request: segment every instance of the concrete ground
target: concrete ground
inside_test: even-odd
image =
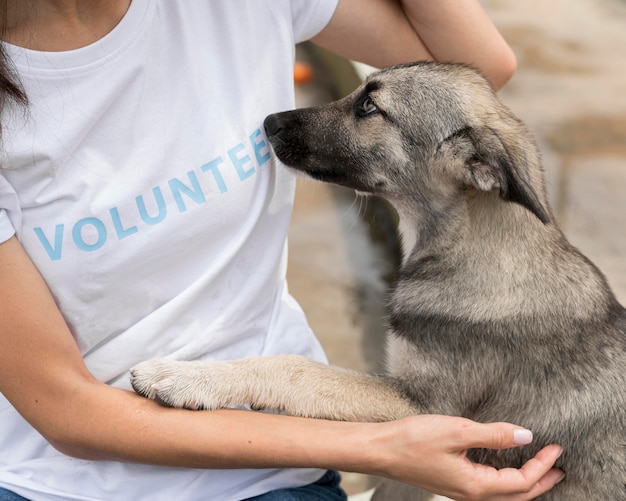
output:
[[[552,0],[548,2],[541,0],[484,0],[483,4],[517,54],[519,67],[513,79],[501,92],[502,98],[535,134],[542,150],[553,208],[567,237],[604,271],[620,302],[626,303],[626,53],[626,2],[618,0]],[[382,352],[382,300],[393,265],[384,237],[372,235],[372,229],[359,214],[367,207],[375,220],[385,220],[384,213],[345,190],[312,182],[300,182],[290,237],[290,288],[305,310],[332,363],[361,370],[377,370]],[[306,105],[331,99],[327,77],[298,87],[299,105]],[[375,480],[362,475],[344,474],[344,486],[349,493],[365,490]],[[316,68],[316,74],[324,72],[324,68]]]

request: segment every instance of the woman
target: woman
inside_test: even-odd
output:
[[[305,0],[29,0],[3,2],[5,73],[0,190],[0,377],[0,486],[6,499],[186,499],[277,499],[289,489],[287,499],[343,499],[334,468],[385,475],[462,499],[529,499],[549,489],[563,474],[550,469],[560,451],[556,445],[543,450],[521,470],[495,470],[469,463],[462,452],[469,447],[509,447],[530,442],[529,432],[507,424],[482,425],[457,418],[424,416],[383,424],[337,423],[245,411],[195,412],[164,408],[129,391],[127,370],[139,361],[158,356],[185,360],[231,358],[260,354],[299,353],[322,361],[325,356],[285,286],[285,239],[293,195],[293,179],[273,165],[260,125],[267,114],[293,106],[292,71],[294,43],[309,39],[344,55],[377,66],[425,58],[473,63],[499,88],[514,72],[515,58],[475,1]]]

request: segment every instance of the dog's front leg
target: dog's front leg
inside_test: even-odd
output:
[[[153,360],[141,363],[131,369],[131,382],[134,389],[140,394],[171,406],[198,409],[214,409],[249,405],[254,409],[270,409],[296,416],[349,421],[386,421],[419,413],[387,380],[363,373],[325,365],[296,355],[254,357],[233,361],[215,362],[183,362],[160,360]]]

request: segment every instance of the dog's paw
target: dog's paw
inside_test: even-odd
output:
[[[228,371],[229,365],[224,362],[196,362],[174,361],[156,359],[140,363],[130,370],[130,381],[133,388],[137,393],[167,406],[197,410],[202,409],[215,409],[229,406],[227,389],[220,387],[220,379],[215,377],[217,374],[224,375],[224,371]]]

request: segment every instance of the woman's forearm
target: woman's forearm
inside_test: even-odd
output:
[[[67,404],[62,412],[69,421],[52,436],[47,437],[61,452],[79,458],[97,460],[117,460],[178,467],[210,468],[320,467],[325,468],[353,467],[362,462],[357,451],[365,447],[368,435],[365,424],[336,422],[297,418],[273,414],[240,410],[196,411],[168,408],[132,393],[102,385],[99,389],[85,389],[76,394],[74,410]],[[80,419],[71,419],[72,415],[80,415]]]
[[[443,62],[461,62],[470,64],[480,69],[484,75],[496,88],[500,88],[514,74],[516,67],[516,57],[479,3],[474,0],[438,0],[434,2],[430,0],[400,0],[407,18],[435,60]]]
[[[523,445],[531,440],[530,433],[508,423],[479,424],[462,418],[441,416],[416,416],[388,423],[353,423],[308,419],[258,412],[233,410],[213,411],[194,411],[166,408],[132,393],[107,387],[105,394],[88,396],[98,401],[86,402],[87,409],[94,405],[95,414],[74,422],[75,426],[94,425],[66,435],[62,450],[74,456],[92,459],[112,459],[178,467],[211,468],[314,467],[366,473],[389,477],[459,499],[532,499],[545,492],[563,477],[563,472],[550,469],[561,452],[558,446],[547,446],[522,468],[497,470],[489,466],[474,464],[465,457],[466,449],[479,447],[502,448]]]
[[[431,60],[470,64],[480,70],[496,89],[501,87],[514,73],[516,66],[515,55],[482,8],[477,0],[339,0],[339,4],[328,26],[314,38],[315,42],[346,57],[378,67],[388,66],[420,60]]]
[[[506,448],[527,444],[532,438],[528,431],[507,423],[482,424],[456,417],[421,415],[386,423],[358,423],[326,421],[240,410],[195,411],[167,408],[131,393],[101,385],[98,390],[76,396],[74,408],[65,409],[68,416],[76,415],[82,407],[83,417],[68,423],[60,450],[75,456],[90,459],[111,459],[179,467],[210,468],[314,467],[374,474],[399,480],[459,499],[491,499],[492,495],[511,494],[497,499],[531,499],[546,491],[564,476],[561,471],[550,469],[562,450],[557,446],[546,447],[522,468],[497,470],[488,466],[475,464],[464,457],[468,448]]]

